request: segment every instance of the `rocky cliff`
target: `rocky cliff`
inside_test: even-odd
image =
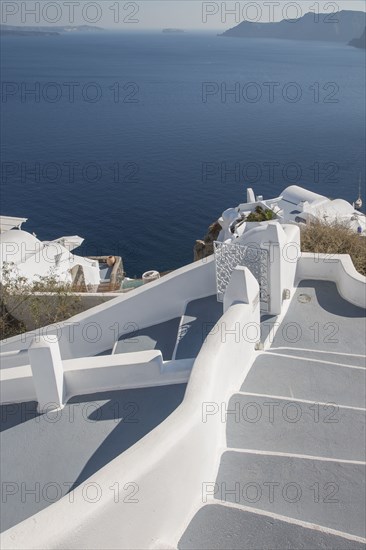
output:
[[[217,239],[222,228],[221,227],[220,223],[217,221],[209,226],[208,231],[206,235],[203,240],[197,240],[194,249],[194,262],[202,259],[213,254],[214,250],[213,242]]]
[[[366,26],[361,37],[360,38],[356,38],[350,41],[349,44],[350,45],[358,48],[365,49],[366,49]]]
[[[365,13],[360,11],[343,10],[335,13],[324,13],[320,14],[308,13],[298,19],[284,20],[279,22],[259,23],[244,21],[232,28],[224,32],[221,36],[251,38],[270,38],[300,40],[327,41],[342,42],[347,43],[356,36],[360,36],[364,29],[365,25]]]

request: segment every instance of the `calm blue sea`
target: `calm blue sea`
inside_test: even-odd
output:
[[[24,228],[35,232],[42,239],[75,234],[85,237],[85,243],[79,251],[86,254],[121,254],[129,276],[139,275],[147,269],[168,270],[192,261],[195,239],[203,237],[209,224],[225,209],[245,200],[245,188],[251,186],[266,197],[275,195],[293,182],[329,196],[341,196],[351,201],[357,198],[359,174],[365,181],[365,52],[340,44],[226,38],[208,34],[149,34],[87,33],[44,37],[7,36],[2,39],[2,151],[1,210],[3,214],[31,218]]]

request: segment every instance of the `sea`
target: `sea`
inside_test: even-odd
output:
[[[343,44],[333,43],[231,38],[199,32],[171,33],[76,32],[53,36],[3,36],[1,59],[1,214],[30,218],[23,227],[45,241],[66,235],[81,235],[86,241],[74,252],[87,255],[113,254],[122,256],[127,276],[134,277],[149,269],[165,271],[177,268],[192,261],[195,241],[204,237],[208,227],[226,209],[246,201],[246,187],[267,198],[276,196],[287,186],[297,184],[330,197],[342,197],[352,202],[357,198],[360,177],[364,201],[365,163],[365,52]]]

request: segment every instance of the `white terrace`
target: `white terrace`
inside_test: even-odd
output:
[[[33,548],[218,549],[323,548],[362,549],[365,542],[365,430],[365,278],[356,272],[348,256],[330,257],[299,253],[299,230],[296,226],[269,222],[243,234],[235,243],[216,243],[215,256],[186,266],[154,282],[79,315],[64,323],[1,342],[3,442],[2,548]]]

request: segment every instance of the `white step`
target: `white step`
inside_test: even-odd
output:
[[[366,367],[366,357],[363,355],[349,354],[327,351],[321,351],[313,349],[292,348],[280,347],[278,348],[272,348],[268,349],[268,352],[273,353],[302,357],[341,364],[346,364],[352,366]]]
[[[227,406],[227,418],[222,418],[227,424],[227,447],[233,448],[306,455],[336,459],[361,461],[365,460],[365,411],[333,406],[319,407],[314,403],[288,399],[274,398],[267,396],[248,395],[239,393],[232,396]]]
[[[366,368],[341,366],[334,363],[324,363],[308,359],[304,359],[265,352],[257,357],[240,390],[246,392],[306,400],[324,403],[336,403],[342,406],[366,408],[366,400]]]

